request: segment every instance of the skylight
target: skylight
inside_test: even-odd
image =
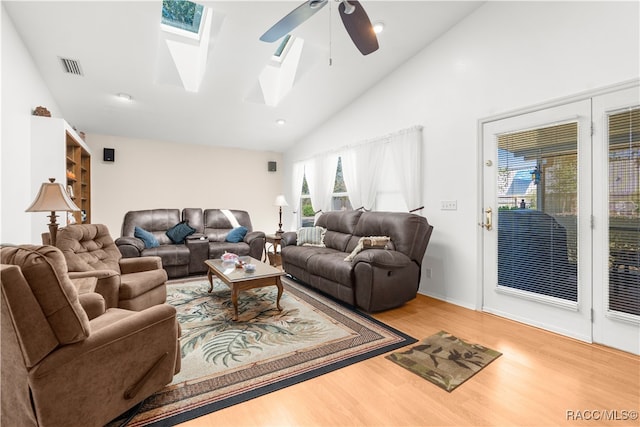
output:
[[[176,32],[176,31],[190,33],[191,36],[199,36],[201,28],[202,19],[204,14],[204,6],[187,0],[163,0],[162,7],[161,23],[165,30]]]
[[[285,36],[275,52],[273,56],[276,58],[280,58],[283,54],[285,49],[286,46],[287,48],[288,43],[291,38],[291,34],[289,34]]]
[[[156,81],[161,83],[180,84],[189,92],[198,92],[207,68],[209,51],[224,21],[224,14],[214,13],[211,8],[186,0],[163,0],[160,27],[160,40],[158,54],[158,64]]]
[[[293,87],[298,69],[304,45],[304,40],[298,37],[293,37],[287,35],[262,71],[259,76],[259,83],[265,104],[273,107],[277,105]]]

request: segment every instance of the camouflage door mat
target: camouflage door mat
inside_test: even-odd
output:
[[[406,351],[391,353],[385,357],[447,391],[450,392],[470,378],[501,355],[502,353],[477,344],[470,344],[444,331],[441,331],[423,340],[418,344]]]
[[[214,282],[213,292],[208,294],[209,284],[206,279],[169,284],[167,288],[168,302],[176,307],[182,330],[181,342],[182,358],[181,372],[175,376],[173,382],[147,399],[127,426],[171,426],[315,377],[414,343],[418,341],[370,317],[323,296],[283,276],[284,292],[281,299],[282,313],[276,309],[277,288],[272,286],[241,292],[238,298],[239,321],[232,321],[233,310],[229,288],[221,282]],[[108,426],[120,425],[131,414],[125,414],[112,422]]]

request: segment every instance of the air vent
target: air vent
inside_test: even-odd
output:
[[[61,58],[59,58],[62,64],[63,68],[66,73],[82,76],[83,75],[79,62],[75,60],[59,57]]]

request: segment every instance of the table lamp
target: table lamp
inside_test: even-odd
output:
[[[276,232],[276,236],[285,232],[282,228],[282,207],[284,206],[288,206],[288,204],[284,196],[285,195],[278,195],[276,198],[274,205],[279,207],[279,228]]]
[[[80,210],[71,199],[65,190],[62,184],[54,182],[56,178],[49,178],[49,183],[42,183],[36,198],[30,206],[24,212],[50,212],[50,222],[48,225],[51,238],[51,245],[55,247],[58,226],[55,211],[78,211]]]

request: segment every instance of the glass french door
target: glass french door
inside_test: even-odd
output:
[[[483,210],[481,217],[483,252],[483,310],[585,341],[599,343],[640,355],[640,88],[635,87],[602,94],[583,100],[484,123],[482,128],[483,178]]]
[[[594,182],[601,183],[603,188],[594,195],[594,230],[598,240],[594,245],[594,259],[601,261],[594,263],[594,298],[593,341],[640,355],[640,88],[636,87],[594,98],[593,104],[594,124],[594,149],[598,154],[594,163]]]
[[[591,273],[591,142],[590,131],[591,103],[586,100],[485,123],[483,127],[483,213],[482,217],[484,258],[483,310],[585,341],[591,341]]]

